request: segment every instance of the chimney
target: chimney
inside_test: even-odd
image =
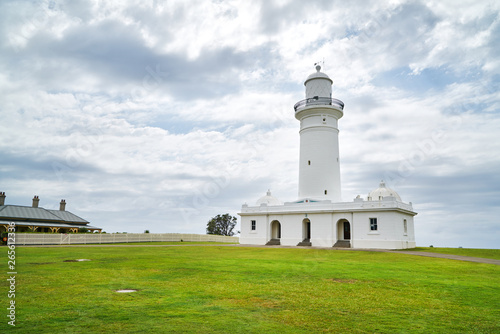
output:
[[[65,199],[62,199],[60,203],[60,209],[58,210],[62,211],[65,211],[65,208],[66,204]]]
[[[6,197],[5,192],[0,192],[0,206],[6,205],[5,204],[5,199]]]
[[[32,207],[34,208],[38,208],[39,201],[39,197],[35,195],[33,199],[33,202]]]

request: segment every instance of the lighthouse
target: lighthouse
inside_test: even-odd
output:
[[[316,72],[310,75],[305,81],[305,99],[295,104],[295,118],[300,121],[299,191],[298,192],[299,200],[311,201],[328,200],[335,202],[341,202],[340,165],[339,160],[338,121],[343,115],[344,102],[332,97],[332,81],[326,73],[321,72],[321,66],[317,65]]]
[[[369,193],[365,201],[359,194],[351,201],[341,201],[338,120],[343,117],[344,102],[332,97],[332,80],[323,72],[318,64],[315,72],[305,79],[305,98],[294,105],[295,118],[300,121],[299,132],[300,137],[299,182],[298,199],[284,202],[273,196],[270,190],[253,205],[243,204],[240,212],[241,220],[240,244],[263,245],[307,246],[361,248],[402,249],[415,247],[414,218],[417,214],[413,209],[411,202],[405,203],[396,191],[387,187],[382,180],[378,188]]]

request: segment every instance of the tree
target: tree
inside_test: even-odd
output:
[[[212,218],[207,224],[206,233],[216,235],[233,236],[234,234],[233,230],[237,222],[237,218],[228,214],[224,214],[222,215],[218,215]]]

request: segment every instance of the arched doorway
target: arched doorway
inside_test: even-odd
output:
[[[303,233],[302,232],[303,241],[309,241],[311,237],[311,224],[310,220],[306,218],[307,219],[304,219],[302,223],[302,227]]]
[[[312,244],[310,240],[311,238],[311,223],[309,219],[308,218],[304,218],[302,222],[302,241],[297,244],[297,246],[312,246]]]
[[[345,219],[342,219],[337,222],[337,241],[334,245],[334,247],[339,247],[350,248],[351,246],[351,225],[349,221]]]
[[[277,222],[276,220],[271,222],[271,238],[274,239],[280,239],[281,237],[281,225],[278,220]]]
[[[271,239],[265,244],[268,245],[279,245],[281,244],[280,240],[281,236],[281,225],[279,221],[275,220],[273,221],[272,221],[270,225],[271,233]]]

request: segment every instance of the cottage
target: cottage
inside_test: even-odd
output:
[[[0,192],[0,225],[4,227],[4,232],[7,231],[10,222],[14,222],[16,227],[15,232],[36,232],[69,233],[75,233],[84,228],[92,232],[102,232],[101,228],[89,225],[88,221],[66,210],[66,200],[61,200],[59,210],[55,210],[45,209],[38,206],[40,200],[38,196],[33,197],[32,206],[5,205],[6,192]]]

